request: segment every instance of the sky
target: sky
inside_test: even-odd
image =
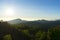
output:
[[[55,20],[60,19],[60,0],[0,0],[0,20],[5,20],[6,21],[18,18],[25,20],[39,20],[43,19],[48,20]]]

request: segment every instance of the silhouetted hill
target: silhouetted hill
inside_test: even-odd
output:
[[[27,22],[25,20],[17,19],[13,19],[15,20],[8,21],[8,23],[13,24],[17,24]]]
[[[56,25],[60,25],[60,20],[53,21],[43,20],[30,21],[26,21],[19,19],[14,19],[16,20],[9,21],[9,23],[14,24],[22,24],[20,23],[27,25],[29,27],[35,27],[33,28],[37,27],[35,28],[40,28],[44,30],[49,30],[47,29],[52,28],[56,26]]]
[[[60,20],[52,21],[45,20],[41,20],[29,21],[18,19],[13,19],[15,20],[8,21],[8,23],[13,24],[21,24],[22,23],[30,26],[34,25],[34,27],[38,27],[48,25],[52,26],[50,25],[60,25]]]
[[[43,23],[47,23],[49,21],[45,20],[39,20],[33,21],[29,21],[18,19],[13,19],[15,20],[8,21],[8,23],[13,24],[18,24],[22,23],[33,22]]]

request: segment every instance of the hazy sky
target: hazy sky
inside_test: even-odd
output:
[[[16,18],[20,18],[26,20],[33,20],[42,19],[51,20],[60,19],[60,0],[0,0],[0,19],[6,20],[10,20]]]

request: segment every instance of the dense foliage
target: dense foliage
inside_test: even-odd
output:
[[[30,27],[28,25],[22,24],[10,24],[6,22],[0,22],[0,40],[60,40],[60,25],[55,25],[54,27],[50,28],[49,27],[47,31],[45,31],[46,29],[38,27],[32,27],[34,26]],[[46,25],[45,23],[44,25]]]

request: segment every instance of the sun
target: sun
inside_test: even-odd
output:
[[[10,16],[12,16],[14,13],[14,9],[12,8],[6,8],[5,13],[5,15]]]

